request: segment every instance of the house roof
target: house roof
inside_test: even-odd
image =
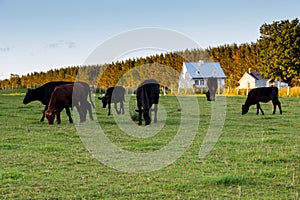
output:
[[[260,75],[260,72],[252,72],[248,73],[250,72],[245,72],[244,74],[238,82],[241,84],[242,82],[246,80],[247,81],[249,80],[245,78],[248,77],[249,77],[256,81],[257,80],[264,80],[266,81],[269,80],[265,78]]]
[[[188,72],[193,79],[202,78],[207,78],[211,77],[220,78],[226,78],[226,76],[223,71],[219,63],[217,62],[184,62],[184,64]]]
[[[266,79],[262,77],[260,73],[261,72],[250,72],[252,73],[247,73],[257,80],[259,80]]]

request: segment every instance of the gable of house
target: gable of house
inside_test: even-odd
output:
[[[239,85],[238,88],[244,89],[248,88],[252,88],[255,87],[255,78],[248,73],[245,73],[239,81]]]
[[[263,78],[259,72],[246,72],[239,81],[240,86],[239,84],[238,88],[241,89],[250,89],[258,87],[265,87],[267,83],[268,79]]]

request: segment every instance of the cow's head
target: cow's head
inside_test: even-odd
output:
[[[242,106],[242,115],[244,115],[248,112],[249,108],[249,106],[243,105]]]
[[[210,94],[210,92],[208,91],[204,94],[206,95],[207,101],[211,101]]]
[[[109,97],[105,96],[103,97],[98,97],[98,99],[102,101],[103,107],[104,108],[106,108],[107,105],[109,100]]]
[[[58,110],[49,110],[49,109],[45,111],[45,115],[48,120],[48,124],[51,125],[54,123],[55,116],[58,112]]]
[[[30,89],[28,89],[26,94],[23,100],[23,104],[27,104],[32,101],[32,99],[33,91]]]

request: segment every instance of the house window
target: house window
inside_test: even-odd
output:
[[[205,85],[204,80],[200,80],[200,85],[203,86]]]
[[[201,80],[195,80],[195,85],[200,86],[204,86],[205,83],[203,79]]]

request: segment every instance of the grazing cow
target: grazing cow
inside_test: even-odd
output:
[[[119,114],[124,114],[124,106],[123,102],[125,101],[124,94],[125,96],[125,89],[121,86],[114,86],[116,87],[112,87],[108,88],[106,92],[104,97],[98,97],[99,100],[102,100],[103,105],[103,109],[104,107],[105,109],[108,104],[108,115],[112,114],[111,113],[111,103],[114,103],[114,107],[118,115]],[[117,109],[117,103],[120,103],[120,110]]]
[[[278,98],[278,88],[276,87],[260,87],[262,88],[257,88],[253,89],[249,92],[248,96],[244,105],[242,105],[242,113],[243,115],[247,113],[251,105],[255,105],[256,103],[257,109],[257,113],[256,111],[257,116],[259,113],[259,109],[261,112],[263,116],[264,114],[264,113],[259,103],[260,102],[268,103],[271,99],[274,107],[273,114],[275,114],[276,108],[277,104],[278,105],[280,112],[282,115],[281,104]]]
[[[205,93],[207,98],[207,101],[215,101],[215,97],[216,91],[218,87],[217,78],[210,77],[209,79],[208,77],[207,84],[208,88],[208,92]]]
[[[80,117],[80,122],[84,122],[86,119],[86,110],[88,109],[89,111],[91,120],[93,120],[93,118],[91,114],[91,106],[87,100],[87,96],[89,95],[90,91],[85,88],[82,84],[78,83],[74,84],[66,84],[58,86],[55,88],[52,94],[48,105],[48,109],[45,112],[46,117],[48,120],[48,124],[53,124],[55,116],[56,114],[57,118],[57,122],[59,125],[61,121],[60,117],[60,113],[64,108],[67,110],[67,114],[69,118],[70,123],[74,122],[73,121],[71,117],[71,115],[69,111],[69,107],[71,107],[71,109],[74,105],[77,109],[79,113]]]
[[[138,120],[139,120],[138,124],[142,126],[142,117],[141,119],[142,113],[145,121],[146,126],[147,124],[148,126],[151,122],[151,108],[154,103],[154,108],[153,110],[155,114],[154,121],[155,124],[157,121],[157,111],[159,99],[160,87],[159,83],[155,80],[153,79],[149,79],[140,84],[137,90],[136,96],[137,100],[137,104],[138,110],[135,111],[139,113]]]
[[[40,121],[43,122],[45,117],[45,112],[48,108],[49,100],[50,102],[51,95],[56,86],[62,85],[65,84],[73,84],[74,82],[55,81],[53,82],[49,82],[45,84],[38,88],[34,89],[28,89],[23,101],[24,104],[27,104],[33,101],[37,100],[41,102],[45,107],[44,109],[42,119],[41,117]],[[87,89],[89,89],[89,85],[87,83],[81,82],[77,82],[80,83]],[[70,112],[69,108],[66,108],[67,115],[69,112],[70,114]],[[90,101],[91,101],[93,108],[94,106],[90,96]]]

